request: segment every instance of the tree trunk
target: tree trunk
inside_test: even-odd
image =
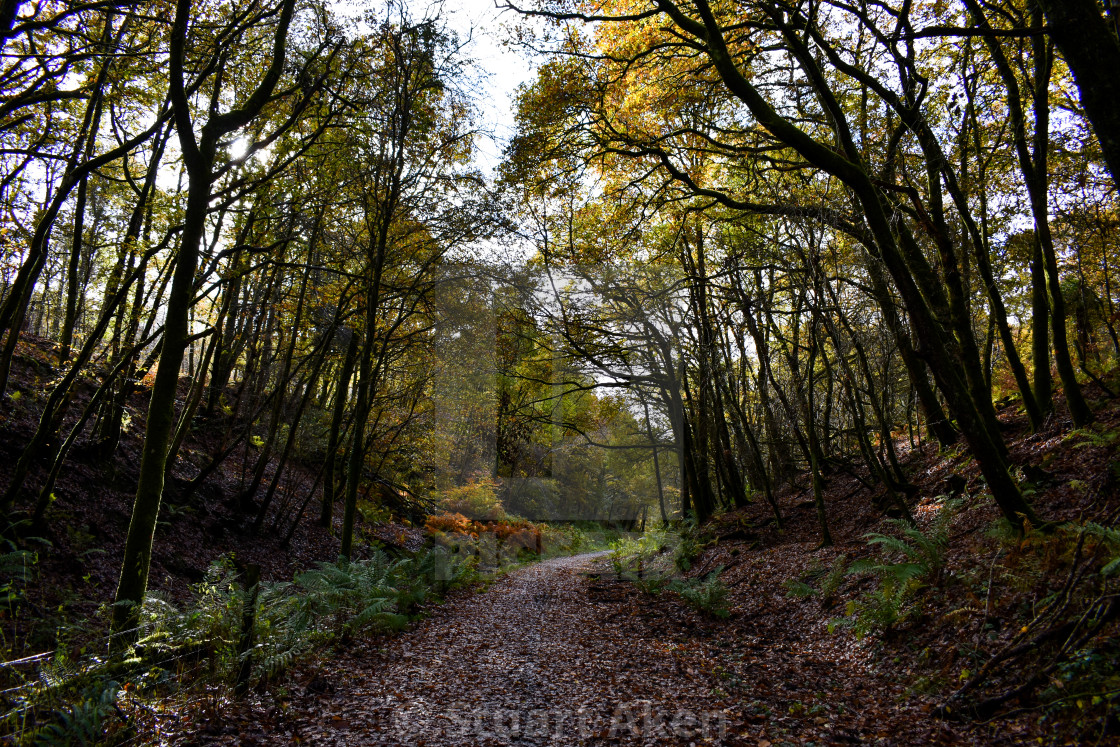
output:
[[[213,113],[202,129],[200,139],[196,142],[188,98],[185,88],[184,59],[191,0],[178,0],[171,34],[169,68],[170,90],[182,157],[188,174],[188,195],[179,250],[169,295],[158,370],[152,389],[135,501],[126,539],[120,579],[114,601],[112,626],[117,648],[134,641],[147,584],[154,534],[162,497],[170,441],[175,422],[175,398],[181,365],[189,338],[188,320],[192,301],[194,282],[213,180],[212,166],[219,138],[249,123],[261,111],[278,82],[283,69],[288,28],[295,0],[285,0],[276,28],[270,65],[263,78],[244,105],[223,114]]]
[[[1100,143],[1103,156],[1115,183],[1120,183],[1120,74],[1120,43],[1100,11],[1100,4],[1094,0],[1038,0],[1047,20],[1049,36],[1061,52],[1074,77],[1079,90],[1081,103]]]
[[[340,439],[342,424],[350,394],[350,381],[359,351],[359,336],[354,330],[347,330],[349,339],[342,368],[337,385],[328,440],[323,481],[323,496],[319,522],[321,526],[331,529],[333,521],[332,517],[337,488],[335,473],[336,457],[341,444]]]

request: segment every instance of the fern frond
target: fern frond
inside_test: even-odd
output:
[[[980,615],[984,614],[984,610],[977,607],[968,605],[951,611],[945,614],[943,617],[950,620],[969,615]]]
[[[787,579],[783,584],[787,591],[787,595],[794,598],[802,599],[814,596],[818,592],[813,587],[806,583],[797,579]]]

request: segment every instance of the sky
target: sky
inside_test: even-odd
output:
[[[532,80],[538,64],[532,56],[505,42],[509,35],[506,28],[520,20],[516,13],[498,8],[498,0],[403,0],[414,19],[441,16],[449,28],[457,34],[464,45],[462,56],[474,64],[464,77],[471,88],[480,117],[479,125],[486,134],[477,141],[477,162],[484,172],[490,173],[499,165],[503,147],[514,131],[513,97],[519,84]],[[387,0],[334,0],[334,11],[358,18],[368,9],[384,12]]]
[[[478,141],[478,164],[489,172],[496,167],[500,161],[502,149],[512,134],[514,125],[513,97],[519,84],[530,81],[535,72],[536,63],[530,56],[514,46],[503,43],[508,36],[505,26],[513,25],[519,18],[511,11],[498,9],[495,0],[446,0],[444,7],[449,26],[464,40],[470,39],[463,53],[473,61],[476,73],[480,75],[477,104],[480,111],[482,128],[489,133]]]
[[[514,132],[514,96],[518,86],[531,80],[535,75],[537,60],[527,52],[505,42],[509,36],[507,28],[520,20],[515,12],[498,8],[498,0],[405,0],[414,19],[440,15],[449,28],[457,34],[462,45],[461,56],[472,64],[464,77],[478,109],[481,135],[476,142],[476,163],[488,176],[500,165],[502,150]],[[384,12],[385,0],[336,0],[332,8],[343,15],[359,19],[368,8]],[[243,139],[234,143],[231,153],[237,158],[243,153],[247,144]]]

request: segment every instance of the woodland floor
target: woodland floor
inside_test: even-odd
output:
[[[991,567],[1003,552],[990,532],[998,516],[974,464],[961,449],[942,454],[929,445],[906,454],[910,479],[919,488],[912,509],[921,527],[937,514],[946,491],[959,490],[963,502],[952,524],[944,586],[926,596],[923,610],[891,635],[859,639],[848,629],[831,630],[830,622],[844,615],[844,603],[866,590],[866,580],[846,579],[832,605],[789,596],[784,582],[831,566],[842,553],[853,559],[870,555],[866,532],[885,529],[875,493],[841,470],[828,479],[829,520],[836,545],[822,549],[814,507],[805,485],[789,484],[778,496],[786,527],[778,531],[762,502],[720,516],[705,528],[706,545],[688,575],[696,577],[722,567],[730,614],[727,620],[703,616],[668,591],[655,597],[614,576],[607,558],[590,556],[553,560],[520,569],[480,592],[458,594],[402,635],[363,640],[302,663],[286,679],[239,702],[216,701],[207,713],[184,714],[172,727],[178,744],[448,745],[581,744],[907,745],[1008,744],[1118,744],[1116,723],[1084,728],[1027,700],[986,722],[942,720],[933,712],[966,676],[1020,629],[1023,610],[1063,575],[1049,577],[1034,588],[991,587]],[[1042,515],[1061,520],[1093,519],[1111,524],[1119,503],[1113,446],[1069,447],[1070,423],[1057,417],[1035,435],[1009,407],[1003,420],[1015,464],[1045,466],[1034,500]],[[1032,665],[1030,661],[990,681],[986,695],[1013,687]],[[1120,406],[1099,410],[1100,429],[1110,432],[1120,429]],[[976,605],[989,610],[985,616],[960,615]]]
[[[918,488],[911,505],[920,526],[927,526],[948,491],[964,497],[950,535],[945,584],[923,597],[924,608],[890,636],[860,640],[848,629],[829,631],[830,621],[844,615],[844,604],[867,590],[867,580],[845,579],[833,606],[789,596],[784,583],[831,566],[842,553],[851,561],[871,553],[865,534],[883,530],[880,492],[840,466],[828,478],[826,501],[835,547],[823,548],[807,479],[796,479],[778,495],[786,527],[778,532],[763,501],[719,516],[704,529],[706,546],[689,575],[695,577],[723,566],[730,618],[705,618],[670,592],[654,597],[611,575],[607,559],[584,556],[529,565],[480,590],[460,590],[401,635],[360,638],[301,662],[286,676],[234,701],[218,692],[193,693],[191,704],[155,715],[151,743],[198,744],[707,744],[1078,744],[1115,744],[1120,727],[1114,714],[1102,730],[1047,720],[1037,701],[1010,703],[1011,715],[983,724],[938,720],[931,712],[980,663],[1017,633],[1030,606],[1065,574],[1058,565],[1033,589],[991,583],[991,570],[1004,552],[989,532],[998,516],[974,464],[963,449],[910,448],[900,440],[907,477]],[[98,609],[111,599],[135,484],[144,406],[142,392],[130,406],[134,425],[111,460],[100,460],[77,448],[55,491],[58,498],[21,617],[0,620],[4,643],[13,656],[47,650],[61,624],[96,628]],[[216,449],[222,433],[202,431],[185,446],[157,536],[151,583],[174,598],[185,597],[216,557],[236,551],[238,561],[261,563],[266,578],[283,579],[337,553],[337,538],[296,512],[315,482],[313,468],[294,468],[282,484],[276,524],[296,527],[287,543],[282,530],[253,533],[238,500],[254,450],[219,471],[190,500],[174,495]],[[1113,435],[1108,444],[1075,435],[1063,409],[1035,434],[1012,404],[1001,409],[1001,422],[1017,469],[1034,486],[1032,500],[1042,516],[1059,521],[1093,520],[1111,527],[1120,511],[1120,403],[1088,388],[1097,406],[1098,433]],[[17,361],[12,381],[25,396],[0,402],[0,485],[33,431],[44,386],[56,373],[33,345]],[[363,531],[409,550],[423,539],[415,529],[363,525]],[[1011,689],[1025,669],[993,677],[985,695]],[[39,464],[28,482],[35,486],[49,465]]]
[[[870,650],[852,646],[850,637],[830,635],[773,610],[768,596],[740,602],[730,623],[703,618],[689,609],[641,594],[630,583],[612,578],[600,554],[546,561],[517,571],[480,593],[461,597],[435,609],[429,618],[401,636],[377,640],[375,647],[355,646],[342,656],[296,673],[287,692],[259,696],[201,720],[181,744],[435,745],[702,744],[968,744],[1012,744],[1026,737],[1026,727],[1004,723],[994,727],[964,726],[931,719],[928,704],[904,700],[904,679],[877,665]]]

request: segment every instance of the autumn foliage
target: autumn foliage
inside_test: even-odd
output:
[[[490,522],[472,520],[459,513],[445,513],[428,517],[425,525],[427,530],[439,541],[451,543],[468,539],[477,540],[488,534],[507,546],[531,550],[539,553],[541,545],[542,527],[525,520],[505,520]]]
[[[442,492],[437,500],[440,507],[446,512],[484,521],[501,521],[507,518],[503,505],[497,496],[498,483],[489,478],[475,479],[464,485],[451,488]]]

